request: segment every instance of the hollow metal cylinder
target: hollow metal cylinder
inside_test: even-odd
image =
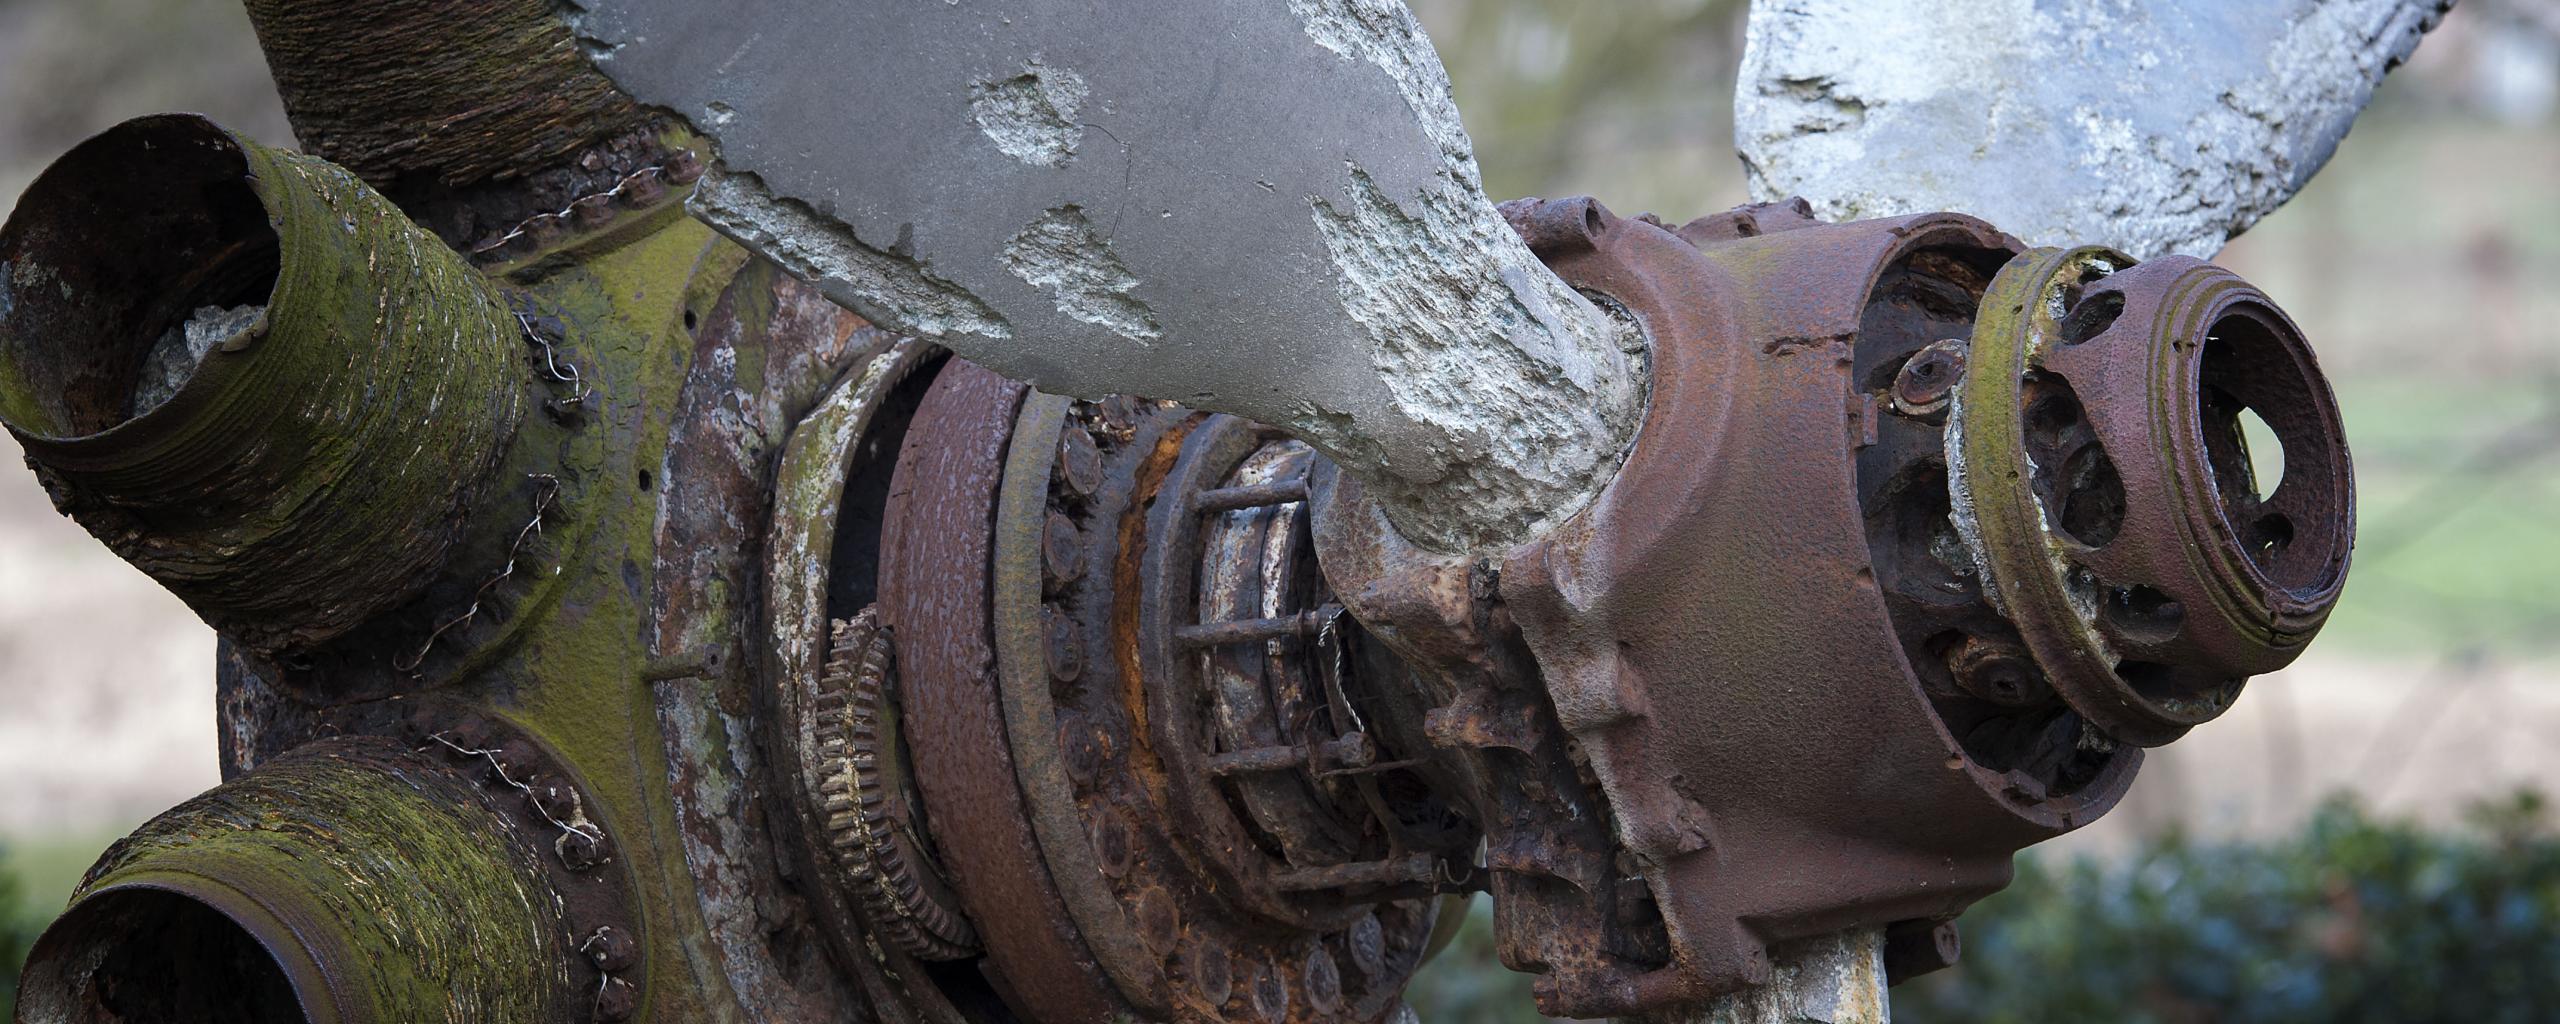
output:
[[[0,235],[0,419],[27,449],[60,507],[238,642],[266,653],[317,645],[413,595],[444,560],[464,517],[532,402],[521,325],[480,274],[341,167],[252,143],[197,116],[163,115],[129,121],[78,146],[33,183]]]
[[[520,827],[472,780],[387,739],[343,739],[315,744],[170,810],[117,844],[93,869],[66,912],[36,941],[20,985],[18,1020],[32,1024],[201,1020],[286,1021],[326,1024],[444,1020],[544,1022],[588,1019],[591,982],[581,983],[563,901],[540,865],[551,842]]]

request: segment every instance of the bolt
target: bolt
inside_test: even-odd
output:
[[[1048,593],[1056,594],[1084,575],[1086,568],[1080,533],[1073,521],[1063,514],[1053,511],[1046,517],[1042,538],[1044,581]]]
[[[1337,1015],[1341,1009],[1343,993],[1338,965],[1329,951],[1319,943],[1308,953],[1303,966],[1302,977],[1310,1007],[1327,1019]]]
[[[1047,670],[1054,681],[1070,683],[1080,677],[1083,658],[1081,638],[1074,618],[1051,607],[1044,607],[1043,612],[1045,638],[1044,654]]]
[[[1320,762],[1331,766],[1349,769],[1366,768],[1375,762],[1377,751],[1374,743],[1365,732],[1353,731],[1322,745]]]
[[[598,994],[595,1012],[596,1019],[608,1021],[618,1021],[630,1019],[638,1010],[639,996],[636,988],[621,978],[606,978]]]
[[[563,833],[555,843],[555,851],[569,869],[581,872],[593,869],[610,859],[610,842],[591,826],[587,826],[584,830],[572,830]]]
[[[1430,883],[1437,879],[1441,870],[1441,862],[1431,853],[1416,853],[1401,857],[1319,866],[1289,868],[1274,872],[1271,878],[1273,886],[1285,892],[1308,892],[1357,887]]]
[[[1306,762],[1307,753],[1304,748],[1289,746],[1268,746],[1221,752],[1209,756],[1205,765],[1212,775],[1226,776],[1284,771],[1298,767]]]
[[[1948,669],[1958,687],[1968,694],[2001,706],[2020,707],[2041,703],[2051,696],[2050,686],[2028,652],[2017,644],[1978,636],[1968,636],[1963,642],[1949,649],[1945,656]]]
[[[574,789],[554,779],[542,777],[524,780],[528,786],[527,801],[538,813],[555,820],[570,820],[581,811],[581,803]]]
[[[535,248],[548,248],[561,240],[564,231],[559,218],[551,216],[537,216],[526,222],[523,228],[523,236],[532,240]]]
[[[494,752],[493,774],[502,782],[527,782],[540,762],[538,754],[529,742],[521,739],[510,739],[498,745]]]
[[[1386,969],[1386,942],[1383,924],[1375,913],[1364,913],[1354,921],[1345,938],[1345,945],[1354,967],[1372,981],[1381,980]]]
[[[1129,828],[1116,812],[1106,809],[1093,826],[1093,840],[1101,869],[1107,876],[1117,879],[1127,874],[1134,862],[1134,850]]]
[[[1111,395],[1095,405],[1095,415],[1105,430],[1110,433],[1125,438],[1131,435],[1133,426],[1141,412],[1142,400],[1124,395]]]
[[[690,184],[699,178],[703,172],[703,165],[699,156],[689,150],[677,150],[664,161],[668,181],[673,184]]]
[[[1079,426],[1070,423],[1061,433],[1056,475],[1070,492],[1079,497],[1089,497],[1099,490],[1103,476],[1102,459],[1097,445],[1091,435]]]
[[[583,229],[591,229],[602,226],[610,220],[614,213],[612,196],[600,194],[582,198],[570,205],[571,216],[576,225]]]
[[[1159,956],[1170,955],[1178,946],[1181,935],[1179,911],[1172,896],[1162,887],[1150,886],[1137,898],[1136,919],[1140,935],[1148,948]]]
[[[1934,422],[1942,420],[1953,390],[1963,377],[1969,345],[1969,339],[1949,338],[1934,342],[1913,355],[1904,363],[1892,386],[1892,403],[1901,414]]]
[[[1223,943],[1215,937],[1203,936],[1196,941],[1185,958],[1190,982],[1202,999],[1212,1007],[1222,1007],[1232,996],[1233,982],[1229,955]]]
[[[1376,755],[1375,745],[1364,733],[1355,731],[1338,738],[1320,742],[1307,747],[1285,746],[1256,747],[1211,754],[1206,766],[1213,775],[1225,776],[1285,771],[1309,765],[1321,770],[1365,768],[1374,763]]]
[[[624,970],[634,965],[637,958],[637,945],[629,933],[608,925],[597,928],[581,947],[599,971],[612,972]]]
[[[1072,781],[1080,787],[1090,788],[1098,776],[1101,765],[1101,747],[1081,715],[1070,712],[1061,712],[1058,742],[1064,767]]]
[[[1248,990],[1251,1004],[1260,1017],[1271,1024],[1277,1024],[1286,1019],[1290,1000],[1286,980],[1268,965],[1257,964],[1252,967],[1252,980]]]
[[[625,205],[635,208],[643,208],[654,205],[664,197],[666,190],[661,171],[639,172],[625,182],[621,194],[621,200]]]

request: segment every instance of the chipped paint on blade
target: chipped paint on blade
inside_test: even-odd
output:
[[[1844,0],[1782,0],[1752,4],[1736,102],[1735,134],[1756,200],[1804,195],[1827,220],[1846,220],[1950,209],[1984,217],[2039,245],[2108,244],[2144,260],[2173,251],[2205,258],[2296,193],[2329,158],[2385,73],[2400,63],[2451,6],[2451,0],[2302,0],[2240,4],[2217,0],[2173,0],[2143,4],[1969,0],[1936,4],[1883,5]]]
[[[1155,310],[1131,294],[1142,282],[1132,276],[1080,207],[1071,205],[1048,211],[1006,242],[1002,259],[1016,277],[1051,294],[1059,311],[1078,321],[1101,326],[1133,342],[1146,343],[1162,337]]]
[[[1062,395],[1148,394],[1278,424],[1377,482],[1404,527],[1429,543],[1456,548],[1517,540],[1579,507],[1606,477],[1641,409],[1644,382],[1627,329],[1556,280],[1504,226],[1488,199],[1439,61],[1409,11],[1391,0],[1294,0],[1290,4],[1141,0],[1073,10],[1021,0],[960,5],[845,5],[806,0],[746,0],[712,9],[678,0],[590,0],[570,20],[601,70],[645,102],[666,106],[717,138],[722,166],[694,199],[698,215],[878,323],[930,337],[991,368]]]

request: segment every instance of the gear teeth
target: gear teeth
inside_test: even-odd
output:
[[[827,849],[875,935],[921,959],[958,960],[976,955],[977,936],[904,818],[907,801],[885,768],[900,764],[893,724],[893,642],[871,607],[852,618],[834,623],[829,654],[813,700],[818,799]]]

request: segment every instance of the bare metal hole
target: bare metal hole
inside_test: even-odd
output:
[[[21,1019],[83,1024],[301,1024],[308,1020],[282,968],[251,934],[216,909],[186,896],[157,890],[129,890],[104,893],[82,902],[51,928],[32,951],[21,994]]]
[[[2314,370],[2287,350],[2288,326],[2246,305],[2216,319],[2207,334],[2198,373],[2200,431],[2206,465],[2223,516],[2248,559],[2273,582],[2285,588],[2308,588],[2332,578],[2345,537],[2343,453],[2335,446],[2341,441],[2323,421],[2322,393]]]
[[[2073,308],[2059,327],[2060,340],[2066,344],[2080,344],[2102,333],[2120,317],[2125,307],[2125,296],[2120,292],[2109,291],[2090,298]]]
[[[0,368],[23,382],[20,388],[0,389],[0,420],[47,437],[68,438],[103,432],[133,417],[135,384],[157,342],[199,308],[267,304],[279,273],[279,243],[250,181],[243,152],[209,123],[183,115],[164,115],[123,124],[73,149],[30,186],[0,232],[0,266],[12,266],[21,286],[0,307]]]
[[[2281,440],[2259,412],[2253,408],[2244,408],[2240,411],[2238,424],[2243,444],[2248,454],[2256,493],[2261,497],[2273,494],[2281,485],[2285,470],[2285,451]]]
[[[2268,513],[2255,520],[2250,526],[2247,541],[2251,555],[2255,558],[2263,560],[2284,551],[2293,541],[2295,532],[2291,519],[2280,513]]]
[[[2026,428],[2041,440],[2057,440],[2061,434],[2080,422],[2080,411],[2076,401],[2069,397],[2057,394],[2038,400],[2027,412]]]
[[[2135,689],[2137,693],[2148,699],[2158,700],[2170,695],[2175,687],[2175,670],[2169,665],[2149,661],[2127,660],[2116,664],[2116,673]]]
[[[2062,479],[2067,489],[2063,499],[2060,530],[2074,540],[2091,548],[2103,547],[2114,540],[2121,531],[2126,511],[2126,494],[2118,471],[2102,447],[2091,443],[2072,455],[2065,465]]]
[[[2113,589],[2106,610],[2110,624],[2122,635],[2139,642],[2160,643],[2175,638],[2185,618],[2183,605],[2147,584]]]

